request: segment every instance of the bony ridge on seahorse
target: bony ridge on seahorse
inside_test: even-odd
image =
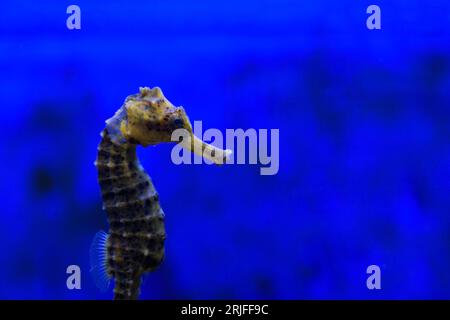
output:
[[[109,225],[109,233],[99,231],[95,236],[90,249],[91,272],[98,287],[105,290],[109,287],[110,279],[115,278],[114,299],[138,299],[142,274],[155,270],[160,265],[164,257],[164,242],[166,237],[164,225],[164,213],[159,204],[159,196],[153,185],[151,178],[145,172],[136,155],[137,145],[147,146],[171,141],[172,133],[179,128],[187,131],[180,143],[185,148],[218,164],[224,163],[232,151],[223,150],[203,142],[193,135],[191,124],[183,108],[173,106],[164,96],[159,87],[151,88],[144,87],[136,94],[128,96],[123,105],[114,116],[106,121],[106,126],[101,133],[101,138],[95,163],[98,173],[98,178],[103,200],[103,207],[107,214]]]

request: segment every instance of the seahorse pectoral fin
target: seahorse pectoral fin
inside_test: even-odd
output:
[[[187,149],[191,152],[211,161],[216,164],[220,165],[225,163],[232,153],[232,151],[228,149],[224,150],[204,142],[191,133],[190,138],[183,140],[182,146]]]

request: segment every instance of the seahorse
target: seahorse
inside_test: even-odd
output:
[[[150,178],[141,165],[136,154],[136,148],[139,144],[144,147],[172,141],[172,133],[178,129],[183,129],[186,133],[180,142],[183,147],[218,164],[224,163],[232,151],[223,150],[203,142],[193,134],[192,126],[183,107],[176,107],[165,98],[160,88],[141,87],[139,93],[128,96],[114,116],[107,120],[105,128],[101,133],[101,138],[95,163],[98,173],[98,180],[102,194],[103,208],[106,212],[109,225],[109,233],[100,230],[95,236],[90,249],[91,271],[97,286],[106,291],[112,279],[114,279],[114,299],[137,299],[140,293],[141,278],[143,274],[153,271],[161,265],[165,255],[165,243],[166,235],[164,223],[164,213],[160,205],[159,196]]]

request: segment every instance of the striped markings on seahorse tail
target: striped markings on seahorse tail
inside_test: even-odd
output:
[[[183,108],[174,106],[165,98],[160,89],[140,88],[140,92],[127,97],[123,106],[106,122],[106,126],[102,133],[95,163],[98,173],[98,179],[102,195],[103,207],[107,214],[109,225],[109,234],[101,231],[97,233],[91,246],[91,270],[97,285],[102,289],[107,289],[111,278],[115,280],[114,299],[138,299],[142,274],[156,269],[164,259],[164,244],[166,237],[164,222],[164,213],[160,206],[158,194],[154,187],[150,178],[145,172],[136,156],[136,145],[148,146],[172,141],[171,136],[174,130],[183,128],[192,134],[193,138],[199,140],[193,135],[191,124]],[[202,148],[209,148],[218,152],[226,152],[202,142]],[[189,143],[184,146],[192,152],[193,144]]]
[[[159,203],[159,197],[150,179],[139,164],[136,157],[135,145],[116,145],[110,138],[107,129],[102,134],[102,141],[99,146],[97,159],[95,163],[98,170],[98,175],[104,206],[110,226],[108,240],[105,244],[107,253],[105,270],[109,278],[115,278],[115,288],[114,293],[115,299],[133,299],[137,298],[142,273],[154,270],[163,261],[165,236],[164,223],[164,215]]]

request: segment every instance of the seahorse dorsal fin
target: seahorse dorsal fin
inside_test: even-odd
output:
[[[98,231],[95,235],[91,245],[90,252],[90,259],[91,269],[90,271],[93,277],[95,283],[98,288],[102,291],[106,291],[109,287],[110,282],[111,278],[107,271],[107,242],[109,235],[103,231]]]

